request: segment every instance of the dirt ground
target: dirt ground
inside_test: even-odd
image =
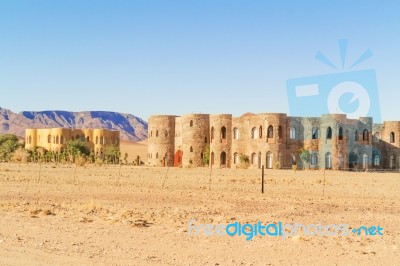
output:
[[[248,170],[214,169],[210,179],[210,169],[149,168],[126,166],[92,166],[78,167],[67,165],[7,164],[0,164],[0,265],[322,265],[400,265],[400,174],[352,173],[326,171],[325,180],[323,171],[286,171],[272,170],[266,171],[266,193],[261,195],[260,171],[256,169]],[[295,236],[284,239],[279,237],[257,236],[251,241],[246,241],[243,236],[188,236],[188,222],[194,218],[198,223],[225,224],[237,221],[241,223],[272,222],[295,223],[348,224],[353,227],[379,225],[384,228],[384,236],[362,236],[351,235],[347,237]]]

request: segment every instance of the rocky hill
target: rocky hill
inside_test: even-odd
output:
[[[36,112],[26,111],[19,113],[15,113],[9,110],[0,107],[0,134],[14,134],[20,137],[25,137],[25,128],[102,128],[115,130],[119,130],[121,133],[121,139],[132,141],[141,141],[147,139],[147,132],[148,126],[145,121],[133,115],[121,113],[100,111],[71,112],[63,111],[46,111]]]

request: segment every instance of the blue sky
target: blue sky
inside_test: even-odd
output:
[[[330,68],[315,59],[316,52],[321,51],[336,63],[340,64],[338,39],[347,38],[349,42],[346,62],[352,62],[369,47],[374,56],[352,70],[372,69],[376,70],[383,120],[400,120],[399,107],[400,91],[400,5],[394,1],[338,1],[322,3],[318,1],[177,1],[100,1],[37,1],[2,0],[0,4],[0,106],[17,112],[25,110],[63,110],[72,111],[101,110],[131,113],[146,119],[153,114],[220,113],[231,113],[238,116],[246,112],[288,112],[286,81],[293,78],[337,73],[341,71]]]

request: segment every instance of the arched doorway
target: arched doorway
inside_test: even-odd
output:
[[[226,153],[224,152],[222,152],[220,156],[220,166],[222,167],[226,167]]]
[[[268,152],[266,156],[266,168],[268,169],[272,169],[273,167],[273,154],[270,152]]]
[[[325,169],[332,169],[332,155],[329,151],[327,154],[326,152],[325,159]]]
[[[182,150],[178,150],[175,154],[174,159],[174,167],[178,167],[182,166],[182,162],[183,152]]]

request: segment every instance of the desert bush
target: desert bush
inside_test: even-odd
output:
[[[244,169],[248,169],[250,165],[250,161],[249,156],[245,155],[246,154],[241,154],[240,157],[240,168]]]
[[[28,162],[29,156],[30,158],[30,153],[28,151],[21,147],[19,147],[12,153],[11,158],[11,159],[13,162],[24,163]]]

